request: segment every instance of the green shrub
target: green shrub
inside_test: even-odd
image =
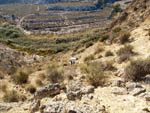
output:
[[[120,4],[117,4],[113,6],[113,11],[117,13],[120,12],[122,12],[122,10],[120,6]]]
[[[106,57],[113,56],[113,53],[110,51],[106,51],[105,56]]]
[[[12,76],[13,80],[18,84],[24,84],[28,82],[28,73],[23,71],[24,70],[19,69],[21,70],[19,70],[13,75]]]
[[[94,60],[94,55],[90,55],[84,58],[84,62],[87,62],[91,60]]]
[[[85,46],[87,47],[85,48],[88,48],[93,45],[93,42],[89,42],[88,43],[87,42]]]
[[[114,33],[117,33],[121,31],[122,30],[121,27],[115,27],[113,30]]]
[[[121,44],[123,44],[129,41],[129,38],[131,34],[129,32],[125,32],[123,33],[122,33],[119,39]]]
[[[150,59],[143,60],[139,59],[138,60],[132,61],[130,63],[125,69],[125,79],[128,80],[136,81],[140,80],[145,76],[148,74],[150,74]]]
[[[64,73],[63,69],[58,66],[60,65],[54,64],[53,64],[49,66],[47,70],[47,75],[48,73],[47,77],[48,81],[50,81],[52,83],[60,83],[64,81]]]
[[[96,87],[101,86],[104,84],[106,76],[105,78],[105,76],[103,72],[103,70],[101,66],[102,65],[96,62],[92,62],[94,63],[90,63],[85,65],[81,67],[81,71],[86,74],[86,79],[88,83]]]

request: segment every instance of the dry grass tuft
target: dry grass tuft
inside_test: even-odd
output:
[[[121,35],[119,39],[121,44],[123,44],[129,41],[129,37],[131,36],[130,32],[125,32],[121,33]]]
[[[84,58],[84,62],[88,62],[89,61],[94,60],[94,55],[90,55]]]
[[[20,84],[24,84],[28,82],[28,76],[29,78],[28,72],[26,72],[22,69],[18,69],[16,73],[10,77],[12,77],[12,79],[16,82],[14,83]]]
[[[109,50],[110,51],[106,51],[105,56],[106,57],[113,56],[113,53]]]
[[[88,83],[96,87],[104,85],[106,76],[104,75],[103,68],[102,68],[100,63],[94,62],[93,63],[89,63],[83,66],[81,66],[81,71],[86,74],[86,77],[85,77]]]
[[[125,69],[125,79],[128,80],[136,81],[140,80],[148,74],[150,74],[150,59],[143,60],[139,59],[138,60],[132,61],[130,63]]]
[[[3,97],[3,101],[6,102],[14,102],[25,101],[26,99],[26,98],[24,95],[20,95],[17,91],[13,90],[5,92],[4,96]]]
[[[65,77],[64,76],[64,72],[62,68],[57,64],[52,64],[48,67],[47,72],[48,75],[47,76],[48,81],[50,81],[52,83],[59,83],[63,82]]]

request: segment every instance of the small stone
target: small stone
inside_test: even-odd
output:
[[[75,100],[76,96],[76,94],[71,91],[69,91],[68,93],[67,91],[67,95],[66,93],[68,100]]]
[[[123,95],[127,94],[127,91],[123,88],[119,88],[117,87],[113,89],[112,93],[118,95]]]
[[[105,106],[103,105],[101,106],[99,106],[99,111],[105,111]]]
[[[116,86],[121,87],[123,87],[125,83],[123,82],[125,81],[119,80],[116,82]]]
[[[29,109],[30,109],[30,112],[33,113],[39,110],[40,106],[40,100],[34,100],[32,104]]]
[[[146,101],[150,101],[150,92],[148,93],[144,96]]]

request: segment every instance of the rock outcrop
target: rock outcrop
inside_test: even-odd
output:
[[[39,89],[35,94],[34,97],[34,99],[41,99],[47,97],[53,96],[59,94],[60,94],[61,90],[64,90],[65,88],[65,86],[63,85],[61,85],[57,83],[56,84],[48,85]]]

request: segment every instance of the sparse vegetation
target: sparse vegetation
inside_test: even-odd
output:
[[[94,55],[90,55],[84,58],[84,62],[88,62],[89,61],[94,60]]]
[[[85,48],[88,48],[93,45],[93,42],[89,42],[88,43],[87,42],[85,46],[87,47]]]
[[[123,44],[129,41],[130,33],[128,32],[124,32],[122,33],[121,34],[121,35],[119,39],[121,44]]]
[[[92,85],[96,87],[104,85],[105,79],[106,78],[104,74],[103,69],[101,66],[101,64],[97,62],[92,62],[94,63],[89,63],[83,66],[81,66],[81,71],[86,74],[87,74],[86,77],[87,82]]]
[[[139,59],[138,60],[132,61],[131,62],[125,69],[125,79],[127,80],[131,80],[136,81],[140,80],[145,76],[148,74],[150,74],[150,59],[143,60]]]
[[[121,31],[122,30],[120,26],[116,27],[113,29],[114,34],[115,33],[117,33]]]
[[[48,81],[50,81],[52,83],[60,83],[64,81],[64,72],[62,68],[60,67],[58,67],[60,66],[56,64],[52,64],[48,67],[47,72],[48,75],[47,76]]]
[[[3,99],[5,102],[15,102],[22,101],[26,100],[26,97],[23,95],[18,94],[18,92],[14,90],[10,90],[12,91],[5,92]]]
[[[125,46],[119,49],[117,53],[118,54],[120,58],[120,62],[122,62],[128,60],[129,60],[130,57],[134,54],[133,50],[133,46],[129,45],[125,45]]]
[[[104,49],[103,47],[99,47],[97,48],[96,49],[94,53],[95,55],[105,50]]]
[[[30,92],[32,94],[34,94],[36,92],[36,88],[32,85],[28,85],[30,86],[27,86],[26,90]]]
[[[113,56],[113,53],[110,51],[106,51],[105,56],[106,57]]]
[[[35,83],[36,83],[37,86],[42,86],[43,84],[41,80],[40,79],[36,79]]]
[[[120,4],[117,4],[113,6],[113,11],[117,13],[120,12],[122,12],[122,10],[120,6]]]
[[[150,36],[150,28],[148,31],[148,36]]]
[[[29,76],[27,72],[23,71],[23,69],[18,69],[16,73],[15,74],[11,76],[14,81],[18,84],[24,84],[28,82],[28,76]]]
[[[7,92],[7,85],[5,84],[0,84],[0,90],[3,92]]]
[[[108,39],[109,39],[109,34],[104,34],[101,36],[100,37],[99,41],[103,42]]]

